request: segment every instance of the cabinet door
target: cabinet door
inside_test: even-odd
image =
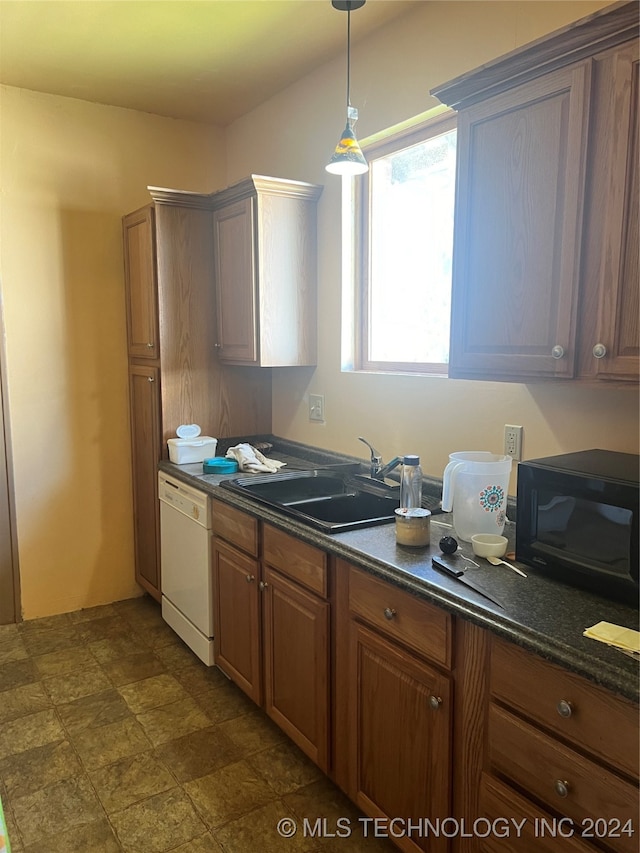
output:
[[[215,211],[213,216],[218,337],[217,346],[221,360],[237,363],[254,364],[258,361],[256,304],[257,294],[254,242],[255,226],[255,198],[246,198]]]
[[[583,259],[584,275],[584,292],[581,322],[582,375],[606,379],[637,380],[640,366],[639,291],[639,184],[638,149],[639,49],[637,40],[620,48],[606,52],[594,58],[593,110],[587,187],[588,191],[587,217]]]
[[[572,377],[574,370],[577,302],[588,110],[589,63],[584,63],[552,73],[462,111],[458,119],[458,168],[454,246],[450,376],[471,378]]]
[[[260,705],[262,696],[260,670],[260,624],[258,583],[259,579],[259,565],[256,560],[229,546],[217,538],[213,539],[214,633],[214,662],[252,699]]]
[[[154,209],[149,206],[123,217],[123,224],[128,351],[130,357],[155,359],[159,358],[158,312]]]
[[[265,566],[263,597],[265,708],[268,714],[293,741],[324,771],[328,771],[329,735],[329,604],[304,590],[269,568]]]
[[[367,815],[418,820],[428,817],[433,821],[450,816],[450,768],[451,754],[450,731],[452,717],[449,679],[385,639],[352,620],[350,624],[349,723],[350,735],[350,796]],[[447,838],[414,837],[398,840],[399,849],[411,851],[426,849],[433,851],[447,849]]]
[[[160,405],[159,370],[153,366],[132,364],[130,368],[130,416],[131,420],[134,521],[135,570],[137,583],[159,601],[161,593],[159,546],[159,507],[157,485],[157,467],[161,452],[159,420]]]

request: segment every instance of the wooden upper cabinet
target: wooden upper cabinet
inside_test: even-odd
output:
[[[317,344],[316,273],[316,207],[322,186],[253,175],[247,179],[212,196],[217,314],[217,348],[220,359],[230,364],[270,367],[281,366],[315,365]]]
[[[454,244],[454,268],[450,376],[488,376],[516,374],[523,376],[572,376],[573,370],[579,258],[576,248],[579,243],[586,144],[589,67],[583,63],[572,69],[563,69],[469,108],[458,117],[459,157]]]
[[[258,360],[256,314],[257,290],[254,242],[254,212],[255,198],[246,198],[214,212],[214,231],[216,294],[218,314],[217,347],[223,360],[253,364]]]
[[[593,82],[592,127],[588,169],[589,180],[583,256],[583,296],[579,330],[581,346],[580,375],[603,379],[637,379],[640,371],[639,291],[640,287],[638,260],[640,250],[638,212],[640,201],[638,155],[639,121],[638,117],[639,81],[639,47],[636,41],[600,54],[593,59]]]
[[[638,3],[618,3],[431,91],[458,112],[458,167],[454,242],[450,377],[522,380],[541,378],[638,379]]]
[[[153,206],[148,206],[123,217],[123,224],[128,352],[130,358],[159,359],[159,354],[157,274],[155,262],[155,218]]]

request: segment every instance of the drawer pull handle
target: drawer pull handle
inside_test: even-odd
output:
[[[441,707],[442,703],[442,698],[434,695],[430,695],[428,700],[430,706],[433,710],[437,710]]]
[[[391,620],[395,617],[396,613],[396,610],[388,607],[384,609],[384,615],[387,620]]]
[[[569,795],[569,783],[565,780],[556,780],[554,784],[555,790],[559,797],[565,798]]]
[[[572,714],[572,706],[570,702],[562,698],[557,704],[557,711],[560,716],[564,718],[569,718]]]
[[[268,587],[268,583],[263,581],[260,581],[259,585],[259,589],[262,591],[263,591]]]
[[[552,357],[557,360],[564,358],[565,352],[564,347],[560,345],[556,345],[552,348],[551,353]]]
[[[593,348],[592,353],[596,359],[600,359],[605,357],[607,353],[607,349],[605,345],[601,343],[597,343]]]
[[[246,577],[247,584],[255,581],[255,576],[251,574],[247,574]]]

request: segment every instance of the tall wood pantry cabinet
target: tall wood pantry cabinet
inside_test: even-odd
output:
[[[198,423],[204,434],[218,437],[271,432],[271,374],[253,369],[238,370],[220,365],[215,346],[215,315],[211,196],[149,187],[152,203],[123,218],[126,308],[128,345],[136,581],[157,600],[161,595],[157,461],[168,456],[167,443],[181,423]]]
[[[431,91],[436,97],[458,111],[458,163],[454,241],[451,342],[449,373],[450,377],[523,380],[545,378],[637,381],[640,370],[638,279],[638,33],[639,5],[620,2]]]
[[[317,342],[316,296],[316,205],[323,188],[317,185],[256,175],[212,195],[216,298],[218,310],[217,346],[221,361],[232,364],[268,367],[315,365]]]

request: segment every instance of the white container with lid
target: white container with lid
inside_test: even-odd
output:
[[[179,426],[176,430],[177,437],[167,441],[170,461],[178,464],[201,463],[207,458],[215,457],[217,439],[212,437],[200,435],[202,429],[196,424],[187,424]]]

